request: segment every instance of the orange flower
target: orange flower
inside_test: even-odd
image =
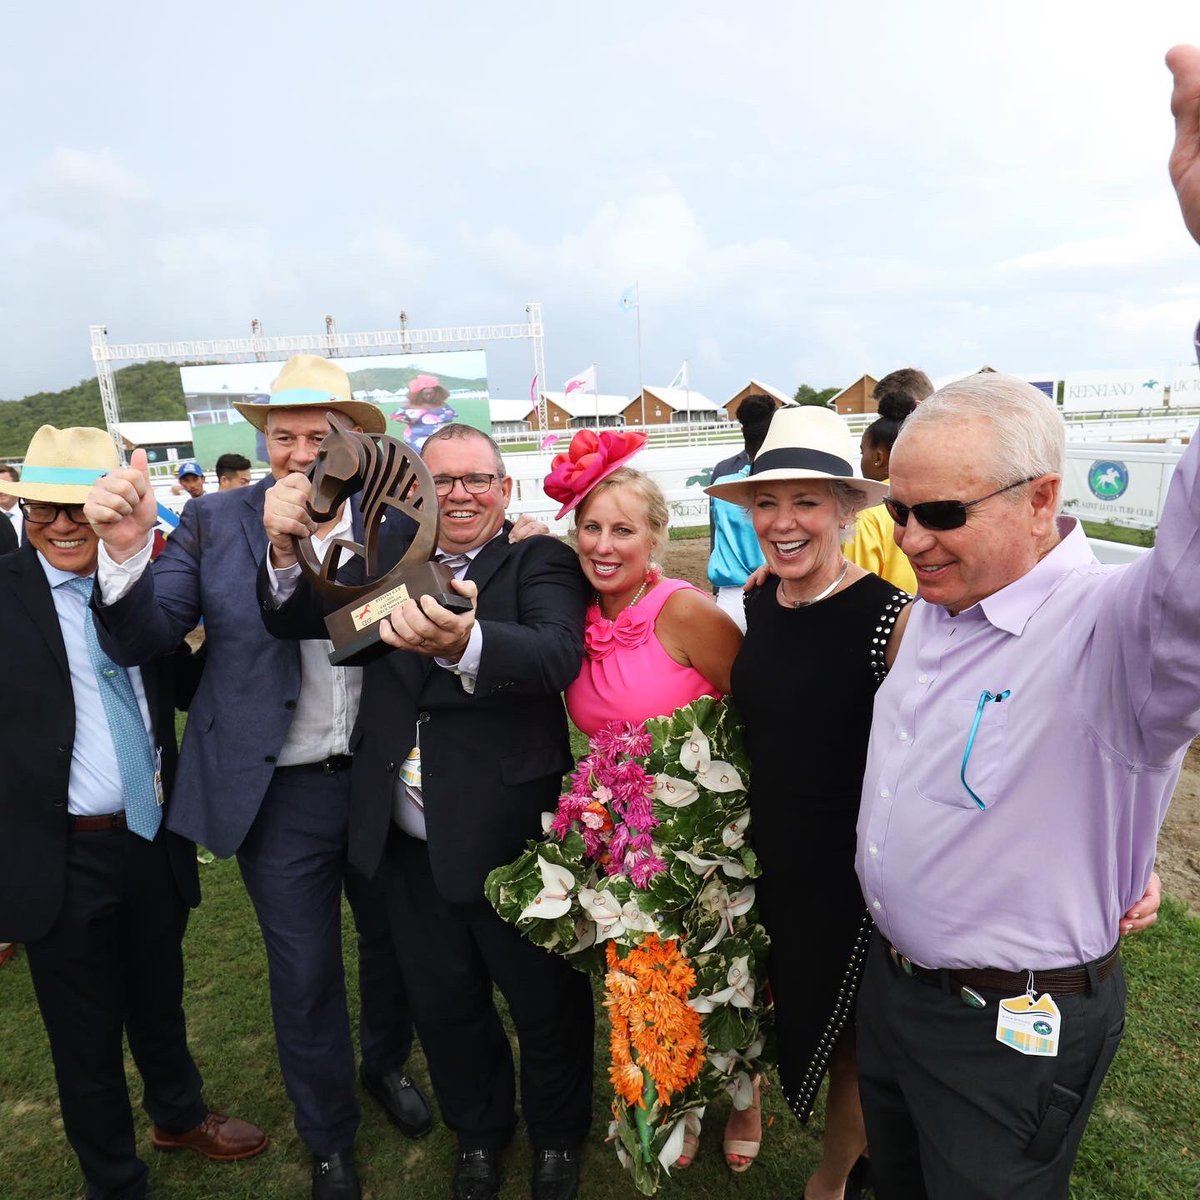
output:
[[[705,1057],[700,1015],[687,1004],[688,994],[695,985],[695,973],[673,939],[665,941],[650,933],[622,958],[612,941],[605,950],[610,970],[605,979],[607,995],[604,1002],[610,1017],[610,1077],[615,1091],[628,1105],[643,1104],[643,1070],[649,1074],[664,1107],[700,1075]]]

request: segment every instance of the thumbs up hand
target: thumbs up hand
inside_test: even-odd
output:
[[[146,452],[142,449],[133,450],[129,467],[110,472],[95,483],[84,505],[84,515],[105,545],[110,557],[116,562],[125,561],[144,547],[157,521],[157,502],[148,477]]]

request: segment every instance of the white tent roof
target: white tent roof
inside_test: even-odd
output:
[[[119,430],[123,439],[134,446],[144,446],[189,443],[193,440],[190,423],[186,420],[173,421],[128,421],[119,423]]]
[[[697,411],[724,412],[724,406],[716,403],[700,392],[694,389],[659,387],[647,385],[644,389],[647,395],[655,397],[676,411]]]
[[[492,421],[511,422],[526,420],[534,409],[529,400],[493,398],[489,398],[489,411]]]
[[[612,417],[621,415],[632,401],[628,396],[585,393],[577,390],[568,395],[561,392],[542,392],[546,399],[568,413],[570,417],[587,417],[596,415]]]

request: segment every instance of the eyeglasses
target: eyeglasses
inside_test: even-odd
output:
[[[66,504],[60,505],[19,500],[19,506],[26,522],[36,525],[51,525],[57,520],[59,513],[65,513],[70,521],[76,524],[87,524],[83,504]]]
[[[449,495],[453,490],[456,483],[461,482],[466,491],[471,494],[483,494],[490,490],[494,482],[503,477],[493,473],[472,473],[459,476],[438,475],[433,477],[433,481],[436,493],[440,498]]]
[[[1033,481],[1040,477],[1035,475],[1013,483],[977,499],[969,501],[953,500],[940,500],[921,502],[910,506],[889,496],[884,497],[883,503],[898,526],[906,527],[910,514],[915,516],[922,527],[932,531],[947,531],[962,527],[966,522],[969,510],[987,500]]]

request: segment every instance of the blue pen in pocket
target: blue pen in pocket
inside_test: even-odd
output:
[[[980,810],[986,810],[986,804],[967,783],[966,770],[980,724],[986,707],[989,702],[1000,703],[1009,698],[1011,694],[1010,688],[996,694],[986,689],[981,692],[964,752],[960,772],[961,782]]]

